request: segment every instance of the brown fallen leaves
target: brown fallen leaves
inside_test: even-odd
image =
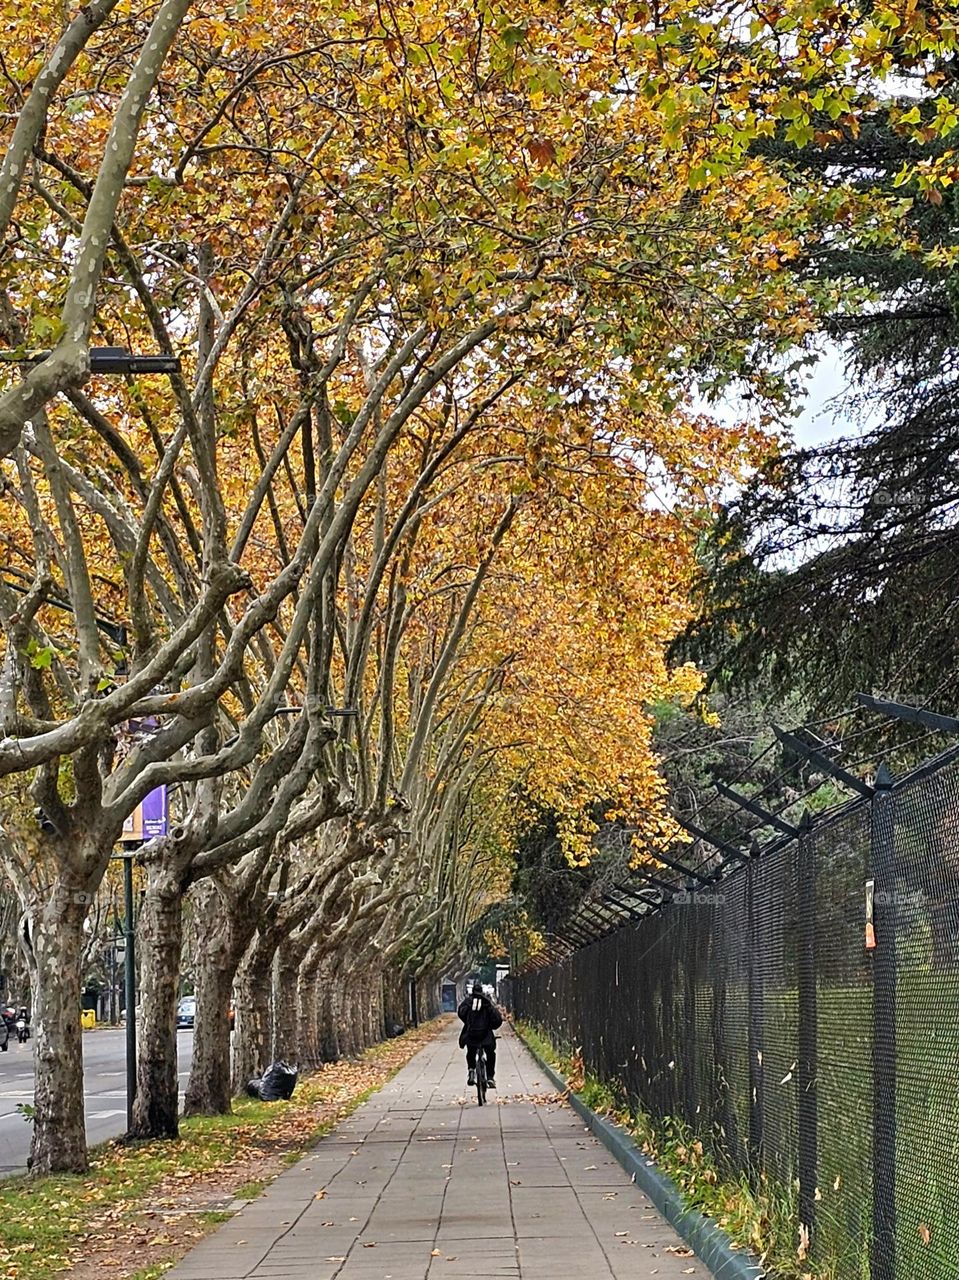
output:
[[[15,1180],[0,1186],[0,1220],[13,1227],[22,1217],[24,1232],[0,1233],[0,1280],[42,1280],[68,1274],[71,1280],[125,1280],[149,1267],[177,1260],[228,1216],[233,1200],[255,1194],[354,1109],[372,1091],[384,1084],[447,1024],[443,1018],[376,1047],[360,1059],[330,1065],[303,1079],[291,1102],[272,1104],[239,1102],[236,1117],[183,1121],[180,1140],[101,1148],[86,1179]],[[38,1215],[47,1227],[60,1222],[62,1229],[36,1231]],[[32,1239],[26,1231],[33,1219]]]

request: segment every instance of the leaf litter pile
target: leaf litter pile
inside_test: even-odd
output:
[[[0,1280],[43,1280],[65,1274],[72,1280],[124,1280],[157,1276],[230,1215],[234,1201],[251,1198],[397,1072],[446,1025],[442,1018],[373,1048],[357,1060],[338,1062],[302,1079],[292,1101],[266,1104],[246,1099],[234,1100],[234,1115],[182,1120],[180,1139],[172,1142],[152,1141],[128,1147],[113,1142],[94,1150],[88,1175],[11,1179],[0,1184]]]

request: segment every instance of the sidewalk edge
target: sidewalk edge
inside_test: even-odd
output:
[[[567,1095],[570,1104],[599,1140],[632,1177],[634,1182],[649,1198],[656,1208],[711,1270],[716,1280],[764,1280],[766,1273],[756,1258],[742,1250],[736,1249],[727,1234],[715,1223],[697,1210],[685,1207],[680,1190],[638,1146],[625,1129],[594,1112],[570,1089],[567,1081],[529,1045],[515,1025],[515,1032],[533,1058],[558,1090]]]

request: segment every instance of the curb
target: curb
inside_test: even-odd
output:
[[[770,1280],[758,1260],[747,1252],[735,1249],[727,1234],[711,1220],[697,1210],[686,1207],[679,1190],[670,1178],[663,1174],[623,1128],[592,1111],[569,1087],[567,1082],[533,1050],[514,1026],[514,1031],[554,1086],[568,1097],[569,1103],[599,1140],[632,1177],[634,1182],[649,1198],[656,1208],[711,1270],[716,1280]]]

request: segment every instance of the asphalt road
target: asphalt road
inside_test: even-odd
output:
[[[101,1030],[83,1034],[83,1045],[85,1072],[85,1104],[87,1137],[91,1145],[119,1135],[126,1129],[125,1031],[121,1030]],[[0,1054],[0,1177],[25,1171],[31,1136],[31,1126],[16,1109],[18,1104],[33,1102],[33,1073],[32,1040],[22,1045],[11,1038],[8,1051]],[[193,1032],[181,1031],[178,1036],[181,1094],[185,1087],[192,1051]]]

